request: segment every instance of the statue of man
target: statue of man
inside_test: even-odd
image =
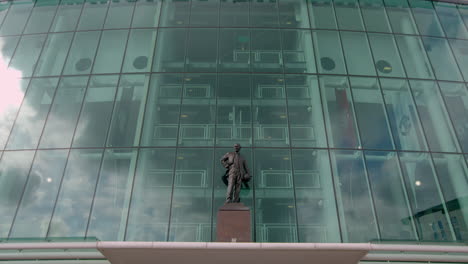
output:
[[[226,153],[221,159],[222,165],[227,169],[226,173],[228,185],[226,195],[226,203],[240,203],[240,196],[239,196],[242,184],[242,182],[248,182],[251,178],[249,170],[247,166],[246,160],[241,156],[239,152],[241,148],[241,144],[235,144],[234,147],[235,151]]]

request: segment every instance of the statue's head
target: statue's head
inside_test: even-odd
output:
[[[237,153],[238,152],[240,151],[241,147],[241,145],[237,143],[234,145],[234,148]]]

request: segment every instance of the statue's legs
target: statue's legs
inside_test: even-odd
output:
[[[235,203],[239,203],[240,201],[240,194],[242,183],[242,179],[240,175],[238,175],[238,176],[235,180],[235,187],[233,192],[234,192],[233,198],[233,202]]]
[[[241,200],[239,196],[242,182],[241,176],[240,178],[240,173],[234,170],[230,170],[228,174],[228,185],[226,193],[226,202],[224,203],[233,203],[231,202],[237,203]]]

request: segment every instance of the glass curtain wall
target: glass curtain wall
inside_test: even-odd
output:
[[[0,1],[0,238],[96,237],[101,240],[156,241],[216,241],[217,210],[225,201],[225,187],[221,180],[224,170],[218,159],[239,142],[254,178],[241,193],[241,201],[251,208],[252,239],[257,242],[340,242],[407,241],[468,242],[468,6],[425,0],[36,0]]]

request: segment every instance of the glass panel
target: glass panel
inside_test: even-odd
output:
[[[223,28],[223,26],[238,26],[240,27],[249,25],[249,12],[246,12],[246,10],[249,10],[249,6],[250,0],[224,0],[220,2],[220,24]]]
[[[416,236],[412,217],[410,214],[408,199],[404,190],[402,177],[399,168],[398,160],[395,152],[375,152],[365,151],[365,157],[371,189],[374,200],[376,213],[378,221],[378,226],[380,230],[381,239],[388,240],[415,240]]]
[[[451,125],[440,94],[439,93],[436,83],[431,81],[421,81],[411,80],[410,84],[416,103],[427,138],[429,146],[432,151],[455,152],[459,152],[460,150],[457,143],[456,137]]]
[[[147,90],[150,78],[149,75],[122,75],[120,79],[119,86],[113,112],[111,124],[107,142],[107,146],[111,147],[130,146],[135,146],[139,144],[140,135],[147,94]]]
[[[187,34],[186,29],[181,29],[163,28],[158,30],[158,37],[153,63],[153,71],[160,72],[181,72],[184,70],[184,66],[186,49],[186,42]]]
[[[35,66],[40,54],[42,47],[45,43],[46,35],[26,35],[22,37],[19,43],[14,56],[11,60],[9,68],[13,68],[21,71],[21,77],[27,77],[32,75]]]
[[[320,81],[323,107],[325,112],[328,137],[330,147],[343,148],[357,148],[361,146],[356,125],[350,90],[347,78],[343,77],[333,77],[320,77]]]
[[[4,148],[9,136],[10,132],[14,123],[19,109],[23,100],[29,81],[28,79],[19,79],[14,76],[8,75],[2,77],[2,81],[6,81],[6,85],[2,86],[3,91],[0,100],[0,149]]]
[[[76,122],[78,118],[82,103],[88,80],[88,77],[66,77],[61,79],[49,114],[47,120],[39,146],[41,148],[63,148],[70,147],[75,128]]]
[[[206,26],[213,27],[218,26],[219,4],[220,1],[193,0],[192,0],[191,6],[190,21],[190,25],[195,26]],[[246,11],[248,10],[244,10],[244,12]]]
[[[296,203],[294,196],[293,182],[294,182],[291,168],[290,151],[285,149],[255,149],[255,160],[254,169],[256,194],[255,199],[255,208],[256,212],[255,216],[256,226],[256,242],[298,242],[297,236]]]
[[[332,0],[309,0],[308,4],[309,6],[310,20],[312,28],[329,29],[336,29],[337,27],[336,18],[334,8]]]
[[[73,143],[73,147],[103,147],[105,142],[106,137],[111,118],[115,95],[117,88],[118,76],[92,76],[89,82],[81,113],[76,130]]]
[[[369,42],[368,41],[365,33],[351,32],[341,32],[342,43],[348,71],[349,75],[376,75],[375,69],[373,63],[372,56],[370,52]]]
[[[297,0],[293,1],[283,0],[279,0],[279,19],[280,27],[301,28],[308,28],[310,27],[308,14],[306,5],[307,1]]]
[[[419,239],[425,241],[441,241],[454,240],[450,234],[449,216],[445,214],[446,206],[443,202],[443,198],[429,154],[425,153],[399,153],[400,160],[408,194],[412,206],[413,216],[419,236]]]
[[[36,148],[41,135],[42,130],[50,108],[56,88],[58,82],[58,78],[41,78],[39,79],[33,79],[28,90],[14,126],[11,133],[7,147],[7,149],[31,149]]]
[[[286,92],[288,99],[288,112],[292,146],[299,147],[327,147],[327,144],[324,125],[323,113],[321,107],[321,100],[319,88],[316,76],[296,75],[286,75]]]
[[[130,210],[128,226],[125,240],[136,241],[167,241],[167,236],[171,201],[172,189],[174,182],[174,171],[175,149],[141,149],[139,158]]]
[[[282,66],[283,62],[281,44],[281,38],[279,30],[257,30],[259,29],[251,31],[252,44],[251,49],[251,57],[253,61],[252,68],[252,72],[283,72]]]
[[[358,5],[357,0],[334,0],[336,16],[339,29],[358,30],[364,30],[363,22],[361,17],[360,10]]]
[[[331,152],[332,164],[336,194],[338,202],[338,210],[343,238],[343,242],[367,242],[373,240],[379,239],[379,233],[377,229],[374,209],[366,173],[364,165],[363,156],[361,151],[340,151],[336,150]]]
[[[278,10],[278,5],[277,0],[270,0],[268,1],[250,1],[250,26],[255,27],[278,27],[279,23],[278,18],[279,11]]]
[[[135,9],[133,17],[132,27],[154,27],[158,26],[159,19],[162,0],[138,0],[136,3]]]
[[[394,33],[414,34],[418,34],[415,22],[411,13],[411,9],[409,7],[407,0],[384,0],[387,12]]]
[[[466,51],[466,47],[468,47],[468,41],[464,40],[460,40],[450,39],[448,40],[452,48],[452,50],[456,60],[465,80],[468,80],[468,56],[465,55]]]
[[[189,17],[190,0],[165,0],[163,2],[160,21],[160,27],[178,27],[185,26],[189,24]]]
[[[468,152],[468,114],[468,91],[466,85],[461,83],[455,83],[439,82],[440,87],[450,116],[453,124],[460,144],[463,152]]]
[[[253,77],[253,87],[254,97],[252,110],[253,114],[254,138],[256,146],[264,146],[268,147],[281,146],[289,146],[290,142],[288,124],[284,80],[282,75],[257,75]]]
[[[109,9],[106,16],[106,20],[104,26],[105,29],[120,28],[126,28],[130,27],[130,25],[132,18],[134,8],[135,4],[135,0],[121,0],[119,1],[110,1]]]
[[[78,30],[84,30],[101,29],[103,25],[106,15],[108,7],[108,3],[110,2],[94,0],[85,0],[86,2],[83,8],[78,26]]]
[[[3,69],[7,68],[16,48],[20,38],[20,36],[13,36],[9,37],[0,37],[0,67]]]
[[[49,0],[41,1],[37,1],[31,14],[23,34],[42,33],[47,33],[53,20],[60,0]]]
[[[380,79],[380,83],[383,91],[387,112],[389,122],[392,130],[396,148],[400,150],[419,150],[426,151],[427,149],[425,138],[420,122],[417,111],[412,99],[408,84],[406,80],[388,79]]]
[[[212,183],[213,153],[211,149],[179,149],[177,152],[176,168],[174,182],[170,224],[169,241],[211,242],[212,197]]]
[[[341,41],[338,32],[328,31],[313,31],[313,37],[314,41],[318,67],[320,73],[342,74],[346,74],[346,70],[344,60],[340,43]]]
[[[67,158],[68,150],[47,150],[43,151],[37,151],[32,168],[30,172],[23,196],[11,231],[10,237],[45,237],[47,233],[62,178],[64,172],[65,164]]]
[[[128,30],[114,30],[110,31],[103,31],[100,42],[99,49],[97,52],[96,58],[93,70],[93,73],[119,73],[122,65],[128,33]]]
[[[451,38],[455,38],[468,39],[468,32],[460,15],[457,9],[455,4],[436,2],[434,4],[441,23],[447,37]]]
[[[75,29],[83,7],[84,0],[61,0],[60,5],[56,13],[54,20],[50,29],[51,32],[70,31]]]
[[[65,65],[64,74],[89,74],[91,71],[97,46],[98,45],[100,32],[97,31],[93,32],[76,32],[75,37]]]
[[[315,242],[320,243],[341,242],[336,205],[329,157],[327,150],[294,150],[292,156],[294,172],[294,179],[298,222],[299,242]]]
[[[458,10],[466,26],[468,27],[468,7],[467,5],[459,4],[458,6],[457,4]]]
[[[53,217],[51,221],[48,237],[84,237],[88,221],[95,188],[103,151],[101,150],[84,150],[76,149],[71,151],[68,161]]]
[[[217,94],[217,107],[216,144],[223,146],[232,146],[236,143],[240,143],[243,147],[252,145],[252,121],[251,98],[251,80],[250,75],[220,75]]]
[[[93,203],[91,216],[87,233],[87,237],[95,237],[102,241],[112,241],[123,240],[126,225],[132,187],[135,170],[137,151],[130,149],[107,149],[104,154],[104,160],[100,172],[96,189],[95,197]]]
[[[0,25],[2,24],[3,20],[6,16],[8,12],[10,5],[11,2],[5,2],[7,1],[0,3]]]
[[[216,110],[214,96],[216,89],[216,75],[186,75],[184,80],[183,95],[183,99],[181,107],[180,119],[179,140],[178,144],[184,146],[213,146],[215,136],[214,133],[215,116]]]
[[[389,150],[394,149],[394,146],[388,120],[387,120],[385,108],[382,100],[381,93],[377,79],[373,78],[350,78],[355,109],[357,117],[356,117],[359,127],[360,137],[362,140],[362,147],[366,149],[380,149]]]
[[[444,37],[445,35],[443,31],[439,21],[433,5],[431,1],[417,0],[409,1],[411,8],[413,14],[419,30],[420,34],[423,35],[437,36]]]
[[[34,151],[16,151],[12,152],[4,152],[0,164],[0,209],[2,213],[0,215],[0,237],[7,238],[19,202],[21,198],[34,155]]]
[[[35,71],[35,76],[49,76],[60,75],[62,71],[69,48],[73,37],[73,33],[61,33],[57,34],[49,34],[40,58],[37,63]]]
[[[189,32],[189,37],[187,50],[186,63],[186,71],[197,72],[215,72],[217,65],[217,35],[218,29],[195,29],[191,28]]]
[[[445,217],[450,217],[450,222],[453,228],[453,233],[456,240],[460,241],[465,240],[468,235],[468,201],[466,195],[468,191],[468,179],[467,181],[468,170],[462,155],[442,154],[433,154],[436,170],[441,179],[439,184],[441,185],[445,198],[445,211],[440,213],[448,212]],[[449,232],[448,228],[443,231],[439,224],[440,233]],[[440,204],[436,208],[440,210]],[[451,236],[450,239],[454,239]]]
[[[127,47],[125,54],[125,59],[124,63],[123,72],[146,72],[150,71],[151,63],[154,50],[154,44],[156,40],[156,30],[146,29],[137,30],[131,30]]]
[[[220,29],[219,50],[219,56],[218,54],[219,62],[218,71],[225,72],[248,72],[251,60],[255,58],[250,58],[250,34],[248,29]]]
[[[360,0],[360,6],[362,14],[363,20],[364,20],[367,31],[384,32],[388,33],[392,31],[391,30],[389,22],[386,11],[384,7],[383,0]]]
[[[462,77],[460,73],[447,41],[447,40],[439,38],[435,38],[423,37],[424,47],[429,57],[437,79],[442,80],[462,80]]]
[[[399,36],[395,36],[406,71],[408,77],[413,78],[421,78],[430,79],[434,78],[429,60],[427,58],[425,52],[424,47],[419,37],[411,36]]]
[[[183,81],[183,75],[161,74],[155,74],[151,76],[151,81],[149,89],[148,101],[146,107],[144,125],[142,136],[141,145],[148,146],[176,146],[177,134],[178,134],[180,110]]]
[[[282,39],[282,55],[284,63],[285,71],[287,73],[316,73],[316,70],[314,54],[313,45],[311,37],[311,32],[308,30],[283,30],[281,35]]]
[[[372,50],[374,58],[374,64],[376,69],[379,76],[405,77],[405,73],[403,67],[396,45],[394,37],[392,35],[384,34],[368,34],[370,43]]]
[[[21,34],[25,26],[30,15],[32,9],[35,2],[24,0],[23,1],[19,0],[20,1],[15,1],[11,2],[9,10],[3,22],[3,24],[0,30],[0,35],[14,35]]]

